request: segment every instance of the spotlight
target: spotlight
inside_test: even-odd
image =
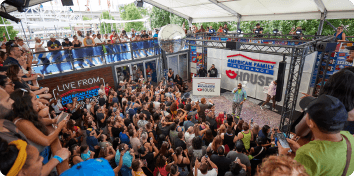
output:
[[[277,34],[279,32],[278,29],[274,29],[273,32],[275,34]]]
[[[301,35],[302,34],[302,30],[297,30],[296,33],[297,35]]]
[[[258,34],[259,32],[259,30],[255,30],[255,33]]]
[[[242,32],[241,28],[240,30],[239,28],[237,31],[237,34],[241,34]]]

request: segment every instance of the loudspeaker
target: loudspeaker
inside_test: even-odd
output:
[[[16,7],[19,12],[25,12],[24,9],[25,8],[29,6],[29,1],[31,0],[6,0],[2,2],[10,5]]]
[[[232,50],[239,50],[240,48],[240,44],[237,42],[231,41],[227,41],[226,44],[226,48]]]
[[[337,43],[322,42],[318,42],[316,45],[316,50],[319,51],[331,52],[335,51],[337,44]]]
[[[65,6],[73,6],[74,4],[73,5],[73,0],[62,0],[62,5]]]
[[[282,94],[283,90],[284,80],[286,68],[286,63],[285,61],[281,61],[280,63],[279,61],[279,66],[277,78],[277,83],[275,99],[278,102],[280,102],[282,98]]]
[[[136,7],[143,7],[143,0],[136,0],[135,3]]]

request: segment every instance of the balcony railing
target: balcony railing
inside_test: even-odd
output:
[[[59,50],[55,51],[37,52],[32,55],[38,60],[38,63],[32,67],[36,73],[41,73],[45,75],[51,74],[55,74],[83,69],[107,64],[117,63],[123,61],[138,59],[144,58],[152,56],[159,55],[162,49],[159,47],[157,39],[148,40],[135,42],[130,42],[115,44],[108,44],[100,46],[90,47],[86,47],[74,48],[70,50],[68,49]],[[189,49],[186,45],[183,50]]]

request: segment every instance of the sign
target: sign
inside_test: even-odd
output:
[[[38,81],[41,86],[50,88],[50,92],[53,96],[53,98],[57,99],[61,98],[61,102],[64,107],[67,103],[72,103],[72,99],[77,96],[79,104],[84,104],[85,97],[91,100],[98,96],[99,85],[101,84],[105,85],[108,83],[114,90],[114,80],[111,67],[104,67],[106,68],[93,69],[88,71],[69,74],[68,75],[52,77]]]
[[[264,87],[269,86],[272,81],[277,79],[279,63],[283,60],[283,56],[239,51],[208,48],[208,64],[215,64],[216,67],[221,75],[220,87],[227,90],[232,91],[240,82],[244,87],[248,96],[260,100],[264,101],[267,95],[264,92]],[[301,92],[308,92],[311,76],[317,53],[312,53],[306,57],[299,90]],[[285,80],[285,84],[287,81],[289,70],[290,57],[286,57],[287,64]],[[299,102],[302,94],[299,94],[297,102]],[[277,104],[282,106],[283,102],[282,101]],[[296,110],[301,110],[298,106]],[[284,87],[283,96],[285,93],[285,89]]]
[[[220,84],[221,78],[200,77],[193,77],[193,95],[211,95],[220,96]]]
[[[230,55],[226,57],[229,58],[240,56],[248,60],[230,59],[228,59],[227,67],[228,67],[245,70],[250,71],[267,74],[272,75],[274,75],[274,65],[277,62],[254,59],[251,58],[241,54],[238,54],[234,55]]]

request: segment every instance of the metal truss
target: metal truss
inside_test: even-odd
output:
[[[290,133],[291,128],[290,128],[295,119],[293,116],[293,113],[296,107],[301,80],[306,56],[314,52],[315,52],[316,42],[322,42],[332,40],[335,36],[311,36],[314,38],[310,41],[306,41],[302,44],[293,46],[289,45],[277,45],[260,43],[256,43],[236,42],[240,45],[240,49],[236,50],[239,51],[277,55],[288,56],[288,60],[290,57],[290,64],[288,76],[285,93],[281,115],[281,120],[279,125],[279,129],[288,134]],[[188,45],[193,46],[213,48],[226,49],[226,41],[214,40],[206,40],[200,39],[188,38],[187,40],[191,41],[195,41],[196,44],[190,44],[187,42]],[[283,41],[287,41],[287,39],[283,39]]]

